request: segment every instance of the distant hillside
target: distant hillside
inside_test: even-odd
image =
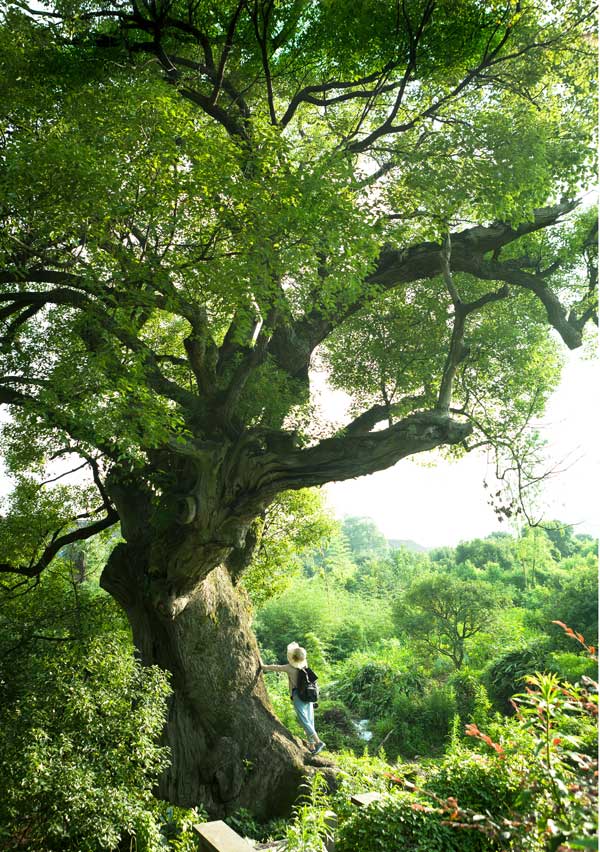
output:
[[[404,540],[388,539],[388,544],[391,549],[405,548],[412,551],[419,552],[426,552],[429,548],[423,546],[416,542],[412,540]]]

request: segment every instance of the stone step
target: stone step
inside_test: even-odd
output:
[[[366,806],[371,803],[377,801],[381,799],[381,793],[377,792],[367,792],[353,795],[350,800],[352,804],[357,806],[362,807]]]
[[[199,824],[195,824],[193,828],[199,838],[199,848],[200,852],[252,852],[253,847],[243,838],[238,835],[231,827],[220,820]]]

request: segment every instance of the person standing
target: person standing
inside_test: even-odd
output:
[[[269,665],[260,663],[262,671],[274,671],[287,674],[291,699],[293,703],[298,721],[306,733],[309,743],[309,749],[313,754],[317,754],[325,748],[325,744],[319,737],[315,728],[313,703],[301,700],[298,689],[298,670],[307,668],[307,651],[296,642],[292,642],[287,647],[287,655],[288,663],[283,665],[275,664]]]

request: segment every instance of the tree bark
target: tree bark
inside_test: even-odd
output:
[[[103,573],[101,584],[125,609],[132,629],[135,646],[143,665],[156,665],[171,672],[172,693],[163,740],[170,750],[171,764],[159,780],[158,796],[184,808],[204,804],[211,816],[221,817],[243,807],[260,817],[288,814],[302,780],[316,762],[302,747],[300,741],[284,728],[273,714],[259,668],[259,652],[250,626],[249,607],[243,594],[235,588],[226,567],[215,568],[202,580],[184,608],[173,618],[157,609],[147,591],[148,548],[137,543],[117,545]]]

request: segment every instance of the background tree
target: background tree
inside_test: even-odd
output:
[[[0,28],[2,90],[0,237],[0,400],[12,413],[2,435],[5,462],[16,483],[4,515],[2,572],[33,581],[64,547],[120,524],[123,539],[111,553],[101,583],[126,611],[140,658],[170,671],[173,692],[165,736],[172,760],[160,783],[161,795],[185,806],[201,801],[216,815],[245,805],[260,813],[287,808],[304,770],[303,752],[269,709],[244,598],[236,588],[258,541],[263,514],[279,493],[378,471],[411,454],[445,446],[457,453],[486,442],[511,447],[559,379],[560,353],[550,325],[569,348],[579,347],[586,322],[595,317],[594,224],[590,211],[577,212],[575,200],[591,170],[593,8],[586,2],[408,0],[315,4],[306,0],[160,0],[156,2],[63,2],[33,7],[10,2]],[[333,383],[353,395],[352,419],[340,430],[320,421],[309,397],[309,368],[326,364]],[[43,486],[49,461],[74,458],[89,471],[89,486],[63,490]]]
[[[346,517],[342,524],[342,531],[348,542],[354,559],[359,560],[367,557],[377,557],[384,556],[389,548],[385,538],[371,518]]]
[[[507,533],[494,533],[483,539],[477,539],[467,542],[462,542],[457,545],[455,552],[455,559],[457,564],[469,562],[481,570],[489,563],[495,563],[503,570],[508,570],[513,567],[515,559],[513,538]]]
[[[523,573],[523,588],[535,587],[539,574],[554,565],[552,540],[548,537],[543,529],[538,527],[522,529],[517,543],[516,554]]]
[[[458,579],[450,574],[431,574],[413,582],[405,594],[397,599],[394,605],[394,620],[398,631],[406,633],[417,643],[438,654],[448,657],[456,669],[460,669],[465,661],[469,640],[481,632],[491,630],[501,605],[508,600],[501,590],[484,581]]]

